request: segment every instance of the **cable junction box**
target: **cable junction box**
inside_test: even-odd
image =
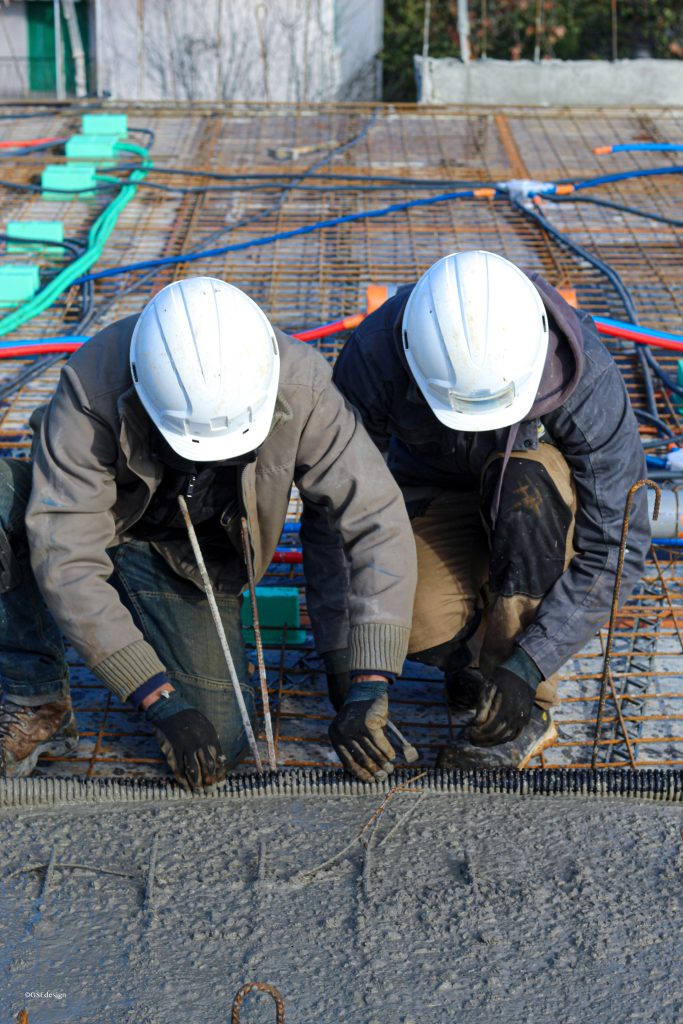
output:
[[[94,196],[96,168],[95,164],[82,163],[68,164],[48,164],[42,172],[41,183],[44,198],[50,200],[60,200],[64,201],[75,198],[86,198]]]
[[[31,299],[40,288],[40,272],[38,266],[29,264],[17,265],[8,264],[0,268],[0,307],[15,306],[26,300]]]
[[[28,220],[30,221],[11,221],[7,224],[5,233],[13,238],[7,241],[6,246],[8,252],[46,252],[58,254],[64,252],[61,246],[48,244],[52,242],[63,243],[64,235],[64,226],[62,221]],[[20,241],[27,238],[32,241]]]

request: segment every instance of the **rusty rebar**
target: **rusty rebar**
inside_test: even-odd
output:
[[[29,1019],[27,1011],[23,1009],[19,1011],[16,1020],[16,1024],[29,1024]]]
[[[240,1024],[242,1006],[247,995],[254,990],[264,992],[270,995],[275,1002],[276,1010],[276,1024],[285,1024],[285,1007],[284,1000],[282,996],[275,986],[267,983],[259,982],[251,982],[246,984],[239,990],[234,999],[232,1009],[231,1020],[231,1024]]]
[[[661,488],[650,479],[641,479],[634,484],[628,492],[622,525],[622,529],[608,633],[604,656],[595,733],[591,761],[591,767],[595,768],[597,763],[608,683],[613,687],[613,680],[611,674],[611,658],[625,557],[633,498],[638,490],[644,487],[649,487],[655,491],[655,501],[652,517],[655,521],[658,517],[661,499]],[[625,724],[620,713],[619,702],[615,701],[633,767],[635,763],[630,746],[630,741],[625,731]]]
[[[277,765],[270,708],[268,687],[258,609],[251,545],[246,517],[242,516],[240,520],[241,536],[245,563],[247,568],[248,584],[252,614],[252,620],[255,642],[264,718],[269,764],[270,769],[276,771]]]

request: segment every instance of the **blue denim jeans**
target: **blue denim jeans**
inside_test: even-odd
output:
[[[248,744],[207,598],[196,586],[175,573],[148,542],[132,541],[108,550],[115,569],[110,579],[148,643],[155,649],[173,683],[185,698],[214,724],[228,762],[234,765]],[[61,699],[68,693],[68,672],[61,634],[47,608],[31,571],[23,517],[31,486],[31,463],[24,460],[0,458],[0,529],[5,532],[15,559],[16,573],[12,588],[0,594],[0,683],[6,696],[22,704],[36,704]],[[247,662],[240,621],[241,596],[215,595],[246,705],[253,723],[255,713],[254,692],[248,681]]]

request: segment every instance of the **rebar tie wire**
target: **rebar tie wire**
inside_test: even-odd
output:
[[[655,490],[655,500],[652,518],[656,521],[659,515],[661,496],[661,488],[651,479],[641,479],[634,484],[628,492],[624,514],[618,560],[613,593],[613,598],[609,624],[608,635],[605,651],[594,740],[591,761],[591,768],[596,769],[608,683],[610,686],[620,724],[628,750],[632,768],[636,767],[632,749],[616,692],[610,664],[617,616],[621,584],[629,530],[631,509],[634,496],[643,486]]]

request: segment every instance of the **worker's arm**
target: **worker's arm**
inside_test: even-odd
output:
[[[577,554],[538,607],[535,619],[520,637],[518,644],[531,658],[546,679],[588,642],[610,616],[623,520],[629,488],[646,474],[645,460],[637,425],[621,373],[598,338],[589,318],[584,318],[586,368],[575,391],[562,407],[542,419],[570,466],[577,494],[578,506],[573,544]],[[650,540],[650,532],[645,491],[637,492],[632,507],[620,601],[624,602],[641,576]]]
[[[112,429],[91,407],[77,374],[68,366],[63,370],[57,390],[45,413],[33,459],[33,485],[26,516],[33,572],[48,606],[64,635],[91,668],[123,701],[145,681],[164,672],[164,666],[152,647],[147,643],[109,580],[114,567],[106,551],[116,543],[114,510],[117,498],[115,474],[118,445]]]
[[[348,639],[350,671],[400,673],[407,649],[416,579],[416,558],[412,532],[401,493],[379,451],[369,438],[357,415],[332,382],[330,367],[321,359],[316,361],[315,401],[300,438],[295,481],[305,502],[310,503],[325,516],[318,535],[312,539],[310,532],[303,530],[304,562],[310,592],[311,585],[328,594],[333,614],[344,611],[342,596],[347,585],[334,571],[337,566],[328,556],[337,549],[336,533],[348,568]],[[325,526],[329,528],[330,543],[319,542]]]
[[[318,651],[324,656],[333,704],[337,704],[348,684],[348,599],[349,587],[348,566],[341,536],[330,519],[328,507],[325,501],[316,502],[309,494],[304,496],[301,533],[306,579],[307,605]],[[383,454],[389,447],[388,415],[391,399],[391,384],[381,372],[381,348],[387,337],[383,311],[379,310],[350,336],[336,362],[333,377],[336,386],[360,414],[361,419],[375,446]],[[386,473],[382,468],[376,485],[381,488]],[[360,471],[371,478],[371,469],[369,464]]]

